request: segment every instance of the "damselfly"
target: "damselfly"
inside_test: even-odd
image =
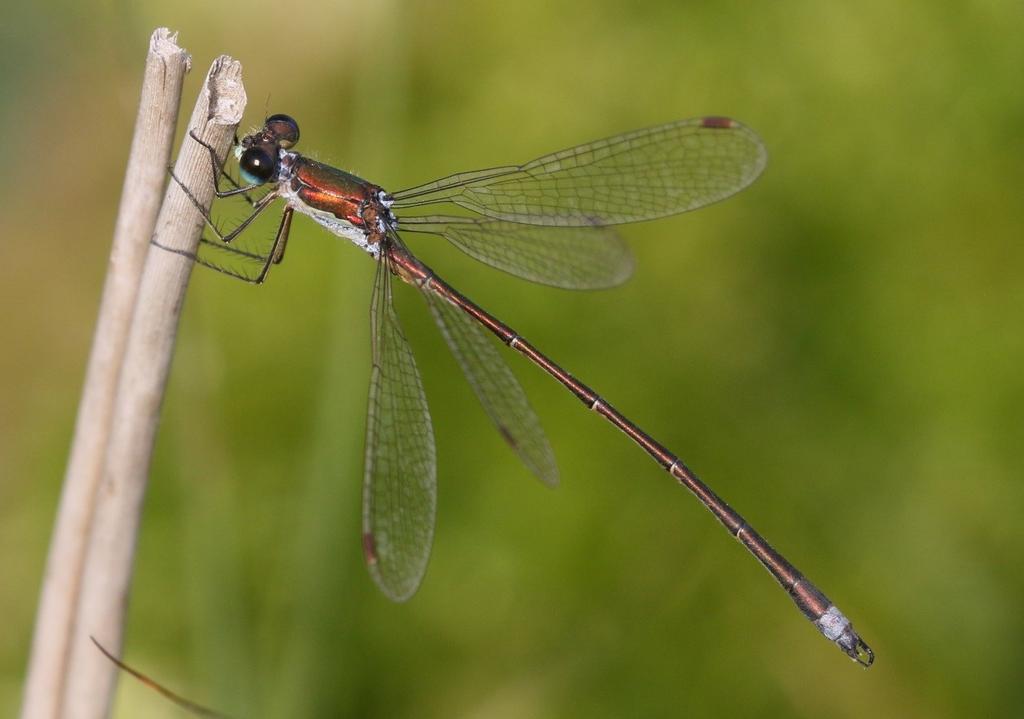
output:
[[[477,260],[533,282],[574,289],[605,288],[622,282],[632,273],[631,253],[611,226],[663,217],[700,208],[738,192],[759,177],[766,161],[766,149],[753,131],[736,121],[721,117],[694,118],[634,131],[546,155],[528,163],[455,174],[395,193],[293,151],[300,130],[291,116],[270,115],[260,129],[243,137],[235,149],[243,184],[215,194],[220,198],[243,194],[252,203],[252,212],[235,230],[223,235],[203,213],[219,241],[203,240],[203,249],[250,266],[252,271],[232,269],[208,256],[200,262],[260,285],[273,265],[282,262],[294,212],[299,212],[364,250],[378,263],[372,298],[372,362],[363,493],[363,550],[370,573],[382,591],[396,602],[408,599],[418,588],[426,568],[435,526],[436,468],[432,423],[417,367],[392,305],[392,275],[419,289],[480,402],[508,444],[543,483],[554,486],[558,478],[553,452],[522,389],[491,340],[488,332],[548,373],[588,407],[622,431],[695,496],[764,565],[821,633],[864,667],[873,663],[873,653],[834,604],[671,452],[513,330],[450,286],[408,249],[399,233],[438,234]],[[277,199],[284,200],[284,212],[269,252],[259,254],[235,247],[231,242]],[[453,205],[475,215],[406,215],[404,211],[435,205]],[[213,149],[192,135],[209,150],[214,179],[222,165]],[[258,200],[248,194],[269,187]]]

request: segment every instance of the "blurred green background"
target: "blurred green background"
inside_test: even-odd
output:
[[[1017,715],[1024,700],[1024,534],[1020,529],[1024,365],[1022,228],[1024,224],[1024,10],[1019,2],[694,3],[516,2],[72,3],[9,7],[0,21],[0,110],[7,137],[0,181],[0,337],[0,716],[16,713],[42,570],[103,279],[149,34],[160,24],[176,29],[193,58],[184,117],[211,60],[223,52],[243,61],[252,126],[269,110],[299,118],[304,151],[395,189],[461,170],[520,161],[596,137],[696,114],[727,114],[757,129],[770,150],[769,169],[755,186],[730,201],[690,215],[623,229],[639,259],[635,278],[617,291],[573,293],[531,285],[475,263],[428,237],[409,244],[443,275],[585,380],[679,454],[835,600],[878,653],[875,668],[863,672],[817,634],[766,574],[709,515],[638,450],[522,359],[510,355],[558,454],[564,484],[551,492],[530,477],[489,426],[415,292],[400,286],[397,301],[431,401],[439,451],[439,528],[425,584],[409,604],[392,605],[377,592],[362,564],[358,528],[373,266],[361,251],[298,219],[286,262],[261,289],[197,270],[188,297],[147,500],[125,649],[127,659],[183,693],[241,717],[466,717],[871,716],[930,717]],[[181,716],[160,697],[125,679],[116,716]]]

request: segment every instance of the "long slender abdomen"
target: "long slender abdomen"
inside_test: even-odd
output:
[[[591,389],[534,347],[509,327],[474,303],[438,277],[432,270],[400,248],[392,247],[389,252],[389,258],[400,277],[438,295],[479,322],[511,348],[517,351],[561,383],[585,405],[622,431],[654,459],[674,478],[701,501],[726,528],[775,578],[802,612],[826,638],[833,642],[853,660],[866,667],[874,662],[874,653],[856,632],[850,622],[829,599],[759,534],[733,509],[706,485],[676,456]]]

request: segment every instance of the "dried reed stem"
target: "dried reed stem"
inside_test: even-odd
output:
[[[100,308],[76,422],[75,431],[44,576],[22,707],[22,719],[49,719],[58,715],[88,538],[111,425],[115,394],[144,261],[160,207],[180,103],[182,82],[190,67],[189,55],[176,44],[176,35],[162,27],[152,33],[146,61],[141,96]]]
[[[171,182],[167,188],[141,273],[116,384],[110,400],[108,431],[98,464],[101,468],[91,493],[77,496],[90,507],[76,509],[80,524],[73,529],[79,556],[75,582],[64,587],[75,594],[69,615],[63,616],[63,656],[50,658],[59,664],[42,713],[37,711],[38,692],[27,691],[22,719],[79,717],[99,719],[109,714],[118,669],[97,652],[89,637],[96,636],[105,646],[120,650],[142,505],[163,395],[169,371],[180,314],[193,262],[184,255],[194,254],[204,225],[201,214],[177,185]],[[224,157],[246,104],[239,63],[223,56],[213,63],[188,127]],[[185,139],[174,172],[191,188],[198,201],[207,207],[212,200],[209,153],[195,141]]]
[[[88,549],[67,675],[64,717],[79,719],[101,719],[108,715],[118,669],[97,652],[89,636],[94,636],[105,646],[120,654],[138,530],[161,405],[171,363],[179,319],[193,262],[178,252],[195,255],[204,224],[203,217],[181,188],[172,181],[167,190],[142,275],[116,396],[112,426]],[[240,64],[223,55],[212,66],[187,128],[225,157],[245,107]],[[173,171],[191,189],[197,201],[208,208],[213,198],[210,157],[206,149],[191,139],[185,139]]]

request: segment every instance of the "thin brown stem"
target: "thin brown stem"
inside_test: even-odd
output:
[[[210,717],[214,719],[230,719],[229,716],[218,711],[192,701],[174,692],[152,678],[131,666],[112,654],[94,638],[90,638],[96,648],[111,662],[120,669],[133,677],[144,685],[152,689],[170,701],[192,714],[203,717]]]

